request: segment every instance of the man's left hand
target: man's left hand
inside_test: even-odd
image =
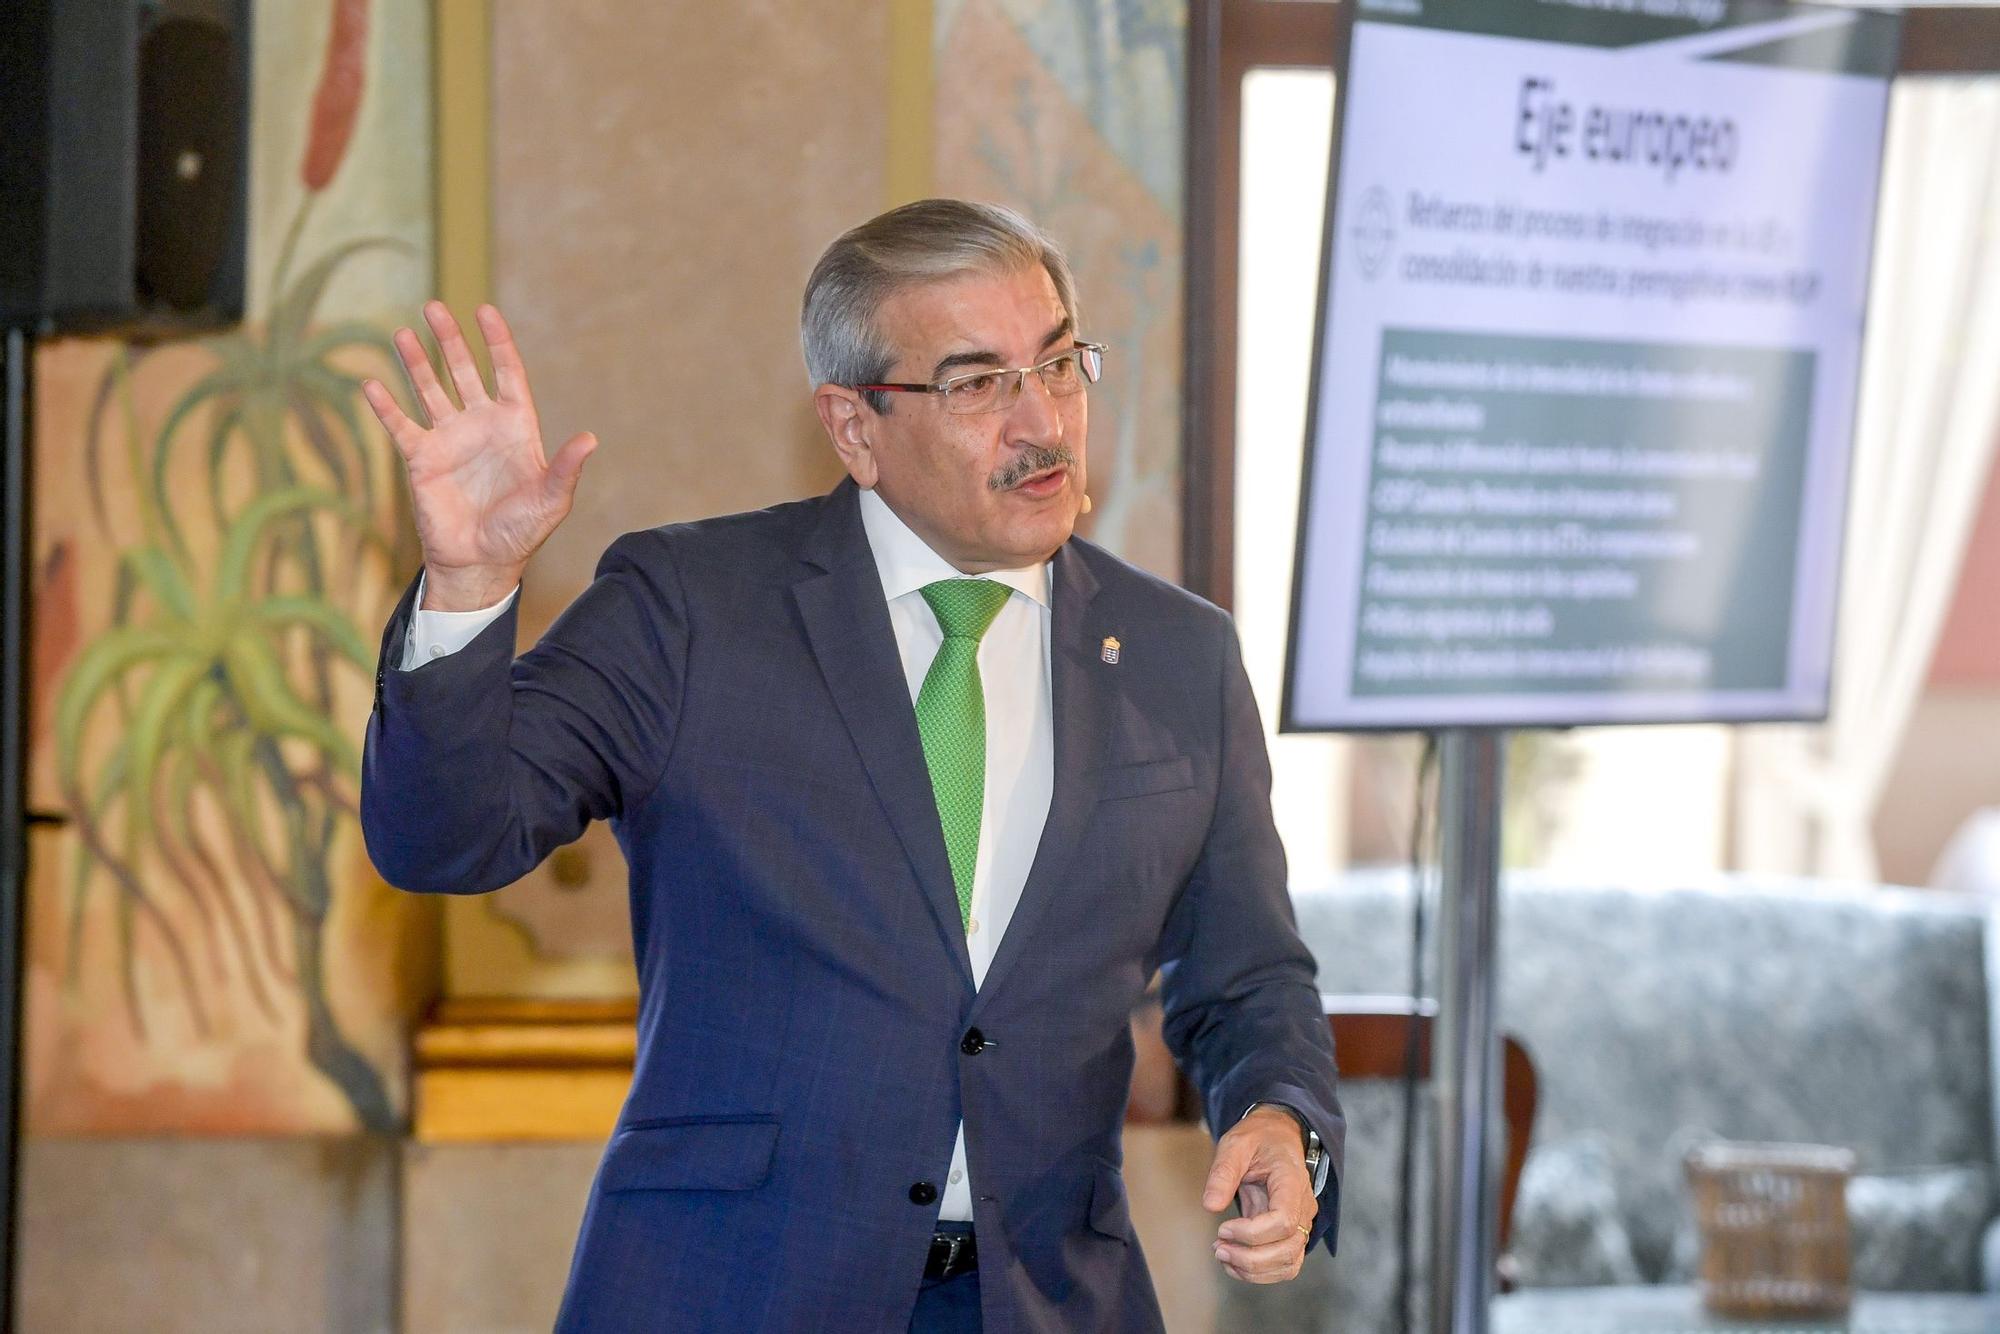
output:
[[[1227,1272],[1237,1279],[1258,1283],[1276,1283],[1296,1278],[1302,1267],[1310,1224],[1319,1209],[1307,1171],[1299,1122],[1284,1108],[1267,1106],[1256,1108],[1220,1138],[1202,1197],[1203,1206],[1213,1213],[1225,1209],[1234,1197],[1243,1216],[1226,1220],[1219,1226],[1215,1254]]]

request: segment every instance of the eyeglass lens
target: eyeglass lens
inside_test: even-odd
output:
[[[1007,370],[981,373],[959,377],[952,381],[945,394],[946,405],[954,413],[981,413],[1011,406],[1023,390],[1027,370]],[[1048,393],[1056,398],[1080,392],[1086,382],[1095,382],[1101,375],[1103,353],[1096,347],[1074,348],[1031,369],[1039,375]]]

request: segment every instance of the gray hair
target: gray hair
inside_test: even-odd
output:
[[[801,304],[801,346],[811,383],[852,385],[883,381],[897,355],[884,341],[875,321],[882,304],[903,288],[973,274],[1009,273],[1039,263],[1049,276],[1067,315],[1076,321],[1074,282],[1066,258],[1053,240],[1021,214],[1003,206],[952,199],[925,199],[895,208],[849,230],[830,245],[814,267]],[[886,394],[864,394],[876,412],[886,411]]]

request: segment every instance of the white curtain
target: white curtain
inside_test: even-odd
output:
[[[1825,726],[1745,728],[1739,732],[1734,821],[1737,862],[1746,869],[1874,880],[1879,871],[1871,824],[1883,786],[1923,687],[2000,436],[2000,79],[1902,80],[1892,92],[1861,388],[1836,644],[1832,716]]]

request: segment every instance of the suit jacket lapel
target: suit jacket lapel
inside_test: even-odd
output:
[[[803,553],[812,568],[793,588],[808,641],[881,804],[900,841],[968,990],[973,987],[970,960],[928,770],[879,576],[860,520],[857,489],[850,480],[833,491]]]
[[[1062,889],[1065,873],[1093,818],[1103,764],[1108,753],[1116,698],[1113,669],[1101,661],[1102,638],[1116,632],[1095,602],[1099,584],[1071,543],[1057,551],[1052,584],[1051,675],[1054,766],[1051,802],[1042,837],[1014,913],[978,991],[981,1000],[992,993],[1027,947],[1039,919]]]

